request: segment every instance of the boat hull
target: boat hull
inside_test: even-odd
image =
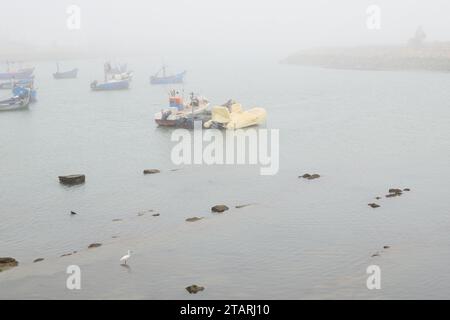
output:
[[[104,91],[121,90],[125,90],[129,88],[129,80],[124,80],[120,81],[114,81],[102,83],[92,83],[90,88],[94,91]]]

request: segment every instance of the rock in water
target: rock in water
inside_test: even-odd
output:
[[[312,174],[311,176],[306,179],[311,180],[315,179],[320,178],[320,175],[318,174]]]
[[[18,261],[11,257],[0,257],[0,271],[2,271],[18,266]]]
[[[93,243],[88,246],[89,249],[94,248],[100,247],[102,244],[100,243]]]
[[[300,178],[305,178],[306,179],[311,177],[312,176],[308,173],[306,173],[301,176],[298,177]]]
[[[76,174],[72,175],[60,176],[58,177],[61,184],[68,185],[74,185],[81,184],[85,183],[85,175],[83,174]]]
[[[160,170],[156,169],[147,169],[143,171],[143,174],[153,174],[160,173]]]
[[[212,207],[211,210],[213,212],[221,213],[229,209],[226,205],[216,205]]]
[[[388,192],[391,193],[402,193],[402,190],[398,188],[390,188]]]
[[[373,208],[377,208],[381,206],[375,203],[370,203],[367,205]]]
[[[188,218],[184,221],[191,222],[195,222],[203,219],[203,217],[191,217],[193,218]]]
[[[410,190],[410,188],[404,188],[403,191],[409,192]]]
[[[35,263],[40,262],[44,260],[44,258],[38,258],[34,260],[33,263]]]
[[[205,288],[201,286],[193,285],[189,286],[185,288],[190,294],[195,294],[200,291],[203,291]]]

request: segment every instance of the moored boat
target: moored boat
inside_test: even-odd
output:
[[[184,82],[184,77],[186,73],[186,71],[173,75],[166,75],[166,66],[163,66],[156,74],[150,77],[150,83],[154,85],[163,84],[179,84]],[[161,76],[159,75],[162,74]]]
[[[99,82],[96,80],[91,83],[90,86],[93,91],[106,91],[121,90],[128,89],[130,85],[130,82],[132,78],[132,73],[128,71],[121,73],[115,73],[110,70],[112,70],[111,66],[109,62],[104,64],[104,82]]]
[[[3,80],[19,79],[23,79],[30,78],[32,75],[34,71],[34,68],[28,68],[24,69],[21,69],[17,71],[9,72],[4,72],[0,73],[0,79]]]
[[[156,123],[160,126],[183,126],[187,123],[186,119],[192,119],[208,112],[209,102],[206,98],[196,95],[192,93],[191,94],[189,103],[184,103],[182,96],[176,90],[171,90],[169,94],[169,107],[155,114],[154,119]]]
[[[65,71],[61,72],[59,68],[59,64],[57,64],[57,73],[56,71],[53,75],[54,79],[73,79],[77,77],[78,70],[77,68],[71,69],[73,70]]]

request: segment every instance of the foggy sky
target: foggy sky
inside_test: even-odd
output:
[[[205,53],[210,54],[260,55],[272,54],[283,57],[300,49],[319,46],[382,44],[403,44],[411,37],[418,26],[422,24],[430,40],[450,40],[450,1],[444,0],[278,0],[151,0],[144,1],[132,0],[33,0],[11,1],[2,0],[0,6],[0,43],[15,47],[23,45],[46,50],[64,47],[73,47],[79,50],[95,51],[148,52],[160,55],[176,51],[187,54]],[[373,3],[381,7],[381,29],[376,31],[366,29],[366,8]],[[68,30],[66,26],[66,8],[73,3],[81,8],[81,30]]]

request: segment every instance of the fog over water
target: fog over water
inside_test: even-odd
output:
[[[6,70],[6,61],[24,61],[13,66],[34,67],[34,85],[38,100],[24,109],[0,112],[0,257],[14,257],[20,265],[0,273],[0,299],[39,298],[247,299],[354,298],[374,299],[405,298],[448,298],[450,294],[450,224],[448,195],[450,191],[450,72],[450,50],[444,45],[433,51],[428,60],[423,59],[422,50],[406,45],[420,25],[424,28],[427,43],[450,41],[450,0],[411,1],[375,0],[246,1],[184,0],[119,1],[115,0],[29,0],[0,2],[0,74]],[[173,128],[157,126],[154,115],[168,106],[168,90],[205,95],[214,107],[234,98],[246,110],[257,106],[267,111],[267,121],[249,129],[279,130],[279,171],[273,176],[260,175],[260,165],[175,165],[171,157]],[[331,68],[340,47],[315,65],[297,65],[296,51],[316,47],[367,46],[356,63],[352,56],[337,68]],[[103,81],[105,62],[127,63],[134,76],[126,91],[95,91],[91,81]],[[150,85],[150,79],[165,62],[172,73],[188,70],[184,85]],[[66,288],[67,265],[79,265],[83,271],[83,289],[70,291]],[[367,290],[367,267],[374,264],[382,268],[382,290]],[[380,7],[380,30],[367,28],[367,9],[371,4]],[[75,186],[60,185],[58,175],[86,173],[86,183]],[[80,29],[72,30],[67,27],[69,5],[80,7]],[[372,44],[393,46],[396,59],[384,54],[384,46],[375,58],[363,59],[373,51]],[[77,78],[55,80],[56,60],[63,71],[78,68]],[[118,259],[129,250],[134,250],[128,266],[123,268]],[[195,296],[184,289],[193,283],[207,288]],[[225,204],[230,208],[224,214],[211,213],[212,205]],[[388,195],[390,188],[403,188],[401,196]],[[321,174],[316,180],[299,178],[306,173]],[[0,91],[1,101],[11,96],[11,88]],[[413,51],[416,55],[410,64],[400,63]],[[143,169],[159,169],[160,173],[144,175]],[[91,243],[101,243],[100,248],[88,249]],[[290,54],[294,65],[283,63]],[[193,223],[185,220],[194,217],[204,218]],[[362,63],[380,68],[361,68]],[[367,206],[375,201],[380,207]]]
[[[4,58],[15,60],[14,52],[18,57],[25,54],[20,49],[25,47],[45,56],[57,53],[63,49],[72,53],[113,56],[122,54],[189,55],[205,57],[230,55],[239,57],[274,56],[281,58],[297,50],[317,46],[380,44],[405,43],[419,25],[424,26],[430,40],[450,40],[450,29],[448,15],[450,11],[450,2],[445,0],[423,1],[356,0],[334,1],[330,0],[302,1],[285,0],[277,1],[262,0],[258,1],[163,0],[141,1],[96,0],[60,1],[47,0],[35,1],[27,0],[18,2],[4,0],[0,6],[0,42],[4,48],[0,54]],[[381,30],[370,30],[366,27],[367,7],[374,4],[381,8]],[[66,26],[68,15],[65,11],[69,5],[77,5],[81,10],[81,25],[79,30],[69,30]],[[34,53],[27,52],[25,56],[32,58]]]

